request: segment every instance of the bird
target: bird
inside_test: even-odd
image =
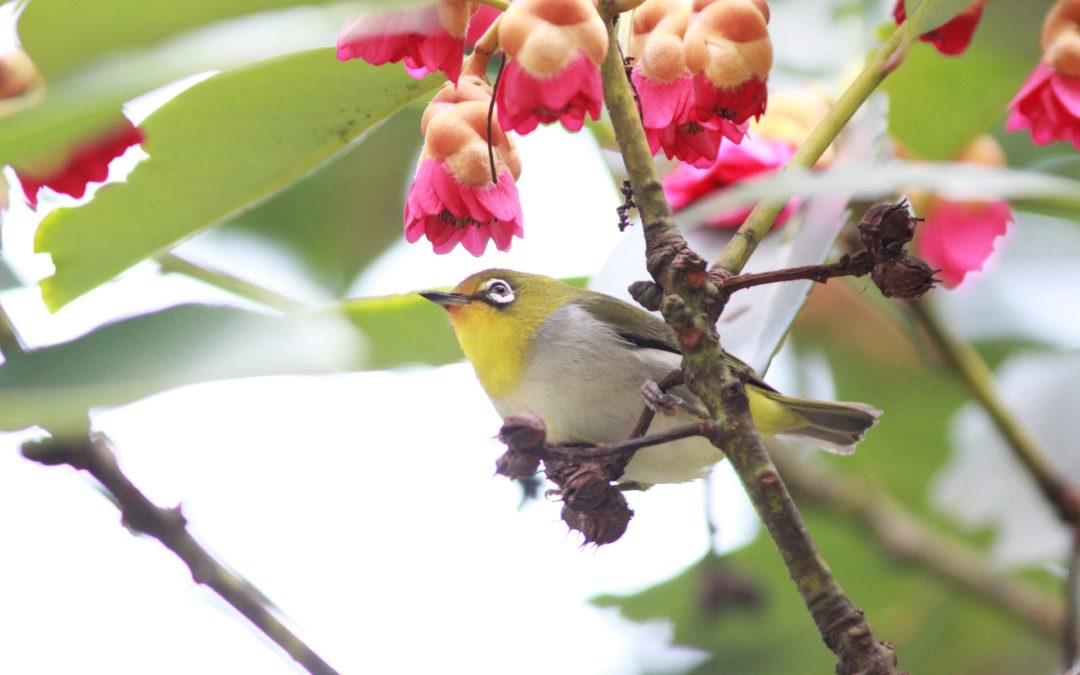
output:
[[[445,308],[461,348],[500,417],[532,412],[544,420],[549,444],[611,444],[628,438],[643,410],[643,399],[670,412],[675,401],[674,414],[656,415],[650,430],[655,433],[700,420],[708,412],[686,386],[673,388],[670,400],[658,401],[658,383],[680,366],[682,357],[674,331],[656,315],[609,295],[572,286],[554,278],[505,269],[490,269],[468,276],[451,291],[422,291],[419,295]],[[843,455],[851,452],[882,411],[862,403],[823,401],[785,396],[766,383],[739,359],[727,354],[728,362],[751,373],[745,385],[755,426],[764,438],[780,435],[802,439]],[[617,481],[642,487],[691,481],[704,476],[725,455],[702,436],[638,450]]]

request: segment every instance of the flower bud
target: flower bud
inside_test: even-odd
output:
[[[715,116],[738,124],[764,113],[767,95],[765,86],[772,63],[772,47],[767,28],[767,8],[763,11],[764,4],[750,0],[715,0],[703,8],[687,29],[684,40],[687,66],[694,77],[694,90],[699,119],[708,120]]]
[[[939,281],[933,277],[935,272],[924,260],[910,256],[904,256],[898,260],[886,260],[877,262],[872,269],[871,276],[874,282],[879,288],[885,297],[894,297],[904,299],[913,299],[919,297],[931,289]]]
[[[1045,17],[1041,41],[1044,52],[1044,58],[1057,73],[1072,77],[1080,77],[1080,0],[1060,0]]]
[[[602,103],[602,85],[598,68],[607,52],[607,30],[590,0],[519,0],[510,5],[499,24],[499,40],[509,60],[504,69],[497,94],[499,119],[503,128],[527,134],[539,125],[560,121],[569,131],[581,130],[586,113],[598,120]]]

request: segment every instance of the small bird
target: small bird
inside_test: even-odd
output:
[[[674,389],[668,402],[654,400],[661,395],[656,384],[680,366],[682,356],[674,333],[665,322],[647,311],[607,295],[575,287],[552,278],[503,269],[490,269],[467,277],[452,292],[426,291],[419,294],[445,308],[465,357],[470,361],[483,388],[502,417],[532,411],[545,421],[549,443],[614,443],[628,438],[643,409],[643,398],[653,406],[677,401],[674,414],[657,415],[651,428],[652,433],[700,420],[705,409],[685,385]],[[881,412],[862,403],[838,403],[790,397],[782,395],[752,373],[746,388],[755,425],[764,438],[778,434],[803,439],[839,453],[850,453]],[[704,438],[695,437],[637,451],[619,481],[643,485],[683,482],[699,478],[724,457],[721,451]],[[729,355],[729,361],[749,371],[749,367]]]

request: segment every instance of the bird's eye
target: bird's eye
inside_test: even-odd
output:
[[[493,301],[500,304],[508,304],[514,300],[514,296],[513,291],[508,283],[499,279],[493,279],[487,284],[486,291],[486,295]]]

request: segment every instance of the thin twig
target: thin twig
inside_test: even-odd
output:
[[[635,437],[613,444],[598,444],[594,446],[573,446],[545,445],[535,453],[543,459],[591,460],[624,455],[631,455],[641,449],[695,436],[708,436],[712,433],[711,422],[700,422],[693,424],[680,426],[666,431],[648,436]]]
[[[501,57],[499,66],[493,88],[488,110],[486,131],[487,135],[487,147],[492,180],[493,185],[498,183],[498,182],[492,138],[493,122],[496,98],[503,71],[506,61],[506,55],[504,51]]]
[[[23,444],[22,453],[27,459],[49,466],[66,464],[91,474],[108,493],[121,512],[123,523],[132,530],[149,535],[159,541],[186,564],[195,582],[208,586],[310,673],[314,675],[338,675],[336,671],[290,630],[273,614],[258,591],[215,559],[188,531],[185,518],[179,508],[161,508],[152,503],[121,470],[109,442],[103,435],[73,439],[53,439]]]
[[[873,256],[865,251],[853,256],[845,256],[835,263],[804,266],[751,274],[741,274],[720,279],[718,283],[721,288],[729,293],[766,284],[799,280],[810,280],[820,283],[824,283],[831,278],[843,276],[862,276],[870,273],[874,262]]]

